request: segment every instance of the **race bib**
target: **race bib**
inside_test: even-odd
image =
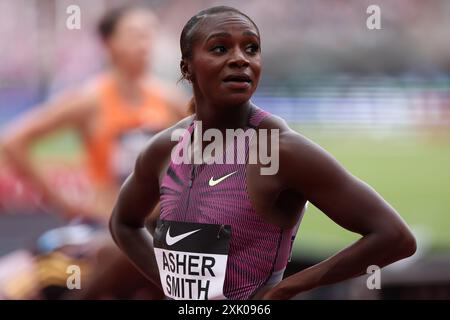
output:
[[[154,248],[163,289],[167,297],[178,300],[205,300],[226,299],[223,292],[231,234],[231,226],[226,225],[204,224],[158,220],[154,236]]]

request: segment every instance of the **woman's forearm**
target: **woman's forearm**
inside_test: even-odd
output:
[[[414,253],[416,244],[407,237],[387,237],[381,234],[372,233],[363,237],[350,246],[341,251],[328,259],[289,277],[285,279],[272,289],[265,297],[267,299],[288,299],[301,292],[313,289],[314,288],[339,282],[347,279],[365,274],[369,265],[375,265],[381,268],[393,262],[404,258]]]
[[[145,227],[136,228],[117,223],[112,221],[110,225],[111,233],[115,242],[119,247],[128,257],[135,266],[152,282],[156,285],[161,288],[161,284],[156,260],[152,243],[152,237]]]

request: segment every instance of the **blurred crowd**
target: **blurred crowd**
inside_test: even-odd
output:
[[[231,0],[225,3],[238,7],[252,16],[261,29],[263,42],[264,70],[261,86],[257,93],[262,96],[280,92],[288,96],[301,94],[303,82],[320,87],[322,82],[341,74],[357,77],[354,82],[358,84],[359,76],[404,77],[408,78],[411,74],[426,82],[438,82],[450,72],[450,38],[445,34],[450,28],[450,20],[445,18],[450,12],[450,3],[444,0],[420,1],[414,0],[380,1],[331,1],[285,0],[278,2],[264,0],[240,2]],[[64,88],[77,84],[102,68],[105,62],[104,54],[95,31],[96,22],[105,10],[127,2],[149,5],[160,18],[157,28],[155,45],[152,49],[153,62],[148,66],[155,74],[174,83],[179,77],[178,63],[179,57],[178,39],[181,28],[190,15],[202,8],[224,3],[212,0],[178,1],[86,1],[19,0],[0,2],[0,50],[2,54],[0,66],[0,126],[22,111]],[[70,30],[66,29],[67,7],[73,3],[81,8],[81,30]],[[379,5],[381,12],[381,30],[368,30],[365,24],[369,14],[365,11],[370,4]],[[388,82],[383,84],[378,77],[371,85],[377,87],[389,86]],[[438,103],[448,104],[448,91]]]

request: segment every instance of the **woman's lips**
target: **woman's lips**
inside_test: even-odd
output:
[[[244,74],[234,74],[228,76],[224,78],[223,83],[224,81],[225,86],[231,89],[246,89],[250,87],[251,85],[251,79],[248,75]]]
[[[232,89],[241,89],[239,90],[250,88],[251,84],[251,82],[243,81],[223,81],[223,82],[227,88]]]

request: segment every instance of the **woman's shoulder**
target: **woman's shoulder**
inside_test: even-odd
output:
[[[161,131],[151,138],[139,155],[136,162],[135,169],[135,174],[141,178],[148,179],[159,177],[161,173],[170,159],[171,152],[173,148],[178,143],[178,139],[174,138],[179,136],[173,134],[178,130],[187,130],[194,117],[194,114],[183,119],[174,125],[166,129]]]
[[[177,131],[183,130],[187,130],[189,126],[192,122],[195,115],[191,115],[181,120],[177,123],[172,126],[161,131],[151,138],[141,153],[140,157],[144,163],[155,163],[155,158],[158,162],[160,160],[165,161],[168,155],[170,155],[172,149],[178,142],[179,133],[177,135]]]
[[[268,112],[263,109],[258,107],[257,109],[259,113],[264,114],[264,116],[260,123],[258,125],[258,129],[276,130],[277,129],[281,132],[285,132],[290,130],[290,128],[287,123],[284,119],[278,116]]]
[[[271,133],[278,135],[280,157],[297,158],[296,155],[301,155],[301,157],[305,158],[309,155],[315,155],[327,152],[316,143],[297,130],[295,130],[289,125],[285,119],[273,114],[268,114],[261,122],[258,127],[258,129],[267,129],[270,137]]]
[[[262,112],[266,114],[258,126],[258,129],[264,129],[268,130],[269,137],[272,134],[277,134],[279,137],[280,143],[290,143],[294,140],[305,138],[301,134],[292,129],[289,125],[286,120],[276,115],[267,112],[262,109],[258,109]]]

